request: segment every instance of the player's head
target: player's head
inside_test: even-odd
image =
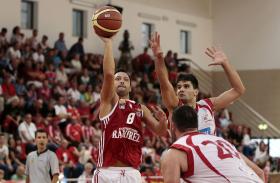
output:
[[[198,81],[196,77],[194,76],[195,75],[182,73],[178,75],[176,83],[176,92],[179,99],[185,101],[191,101],[196,100],[197,97],[199,92],[198,85]]]
[[[179,135],[185,132],[190,131],[197,130],[198,126],[198,120],[197,113],[192,107],[185,105],[182,106],[178,107],[173,111],[172,116],[173,127],[172,132],[173,134],[171,135],[175,135],[177,139]]]
[[[129,75],[123,70],[118,70],[115,74],[114,84],[115,86],[115,90],[117,94],[120,98],[129,96],[129,92],[131,91],[131,83]]]
[[[40,129],[36,131],[35,134],[35,141],[38,149],[45,149],[47,145],[48,141],[48,136],[46,131],[41,129]]]

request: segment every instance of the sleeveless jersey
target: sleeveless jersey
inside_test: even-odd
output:
[[[215,122],[213,109],[213,105],[210,99],[202,99],[196,103],[196,109],[198,117],[198,130],[203,133],[208,134],[215,135],[216,133],[216,127]],[[181,106],[185,104],[181,101],[179,101],[179,106]]]
[[[102,134],[99,144],[99,153],[97,167],[107,167],[112,166],[117,160],[134,168],[138,168],[141,162],[142,156],[141,149],[143,145],[143,135],[142,124],[143,112],[140,105],[130,100],[123,100],[122,102],[120,101],[117,102],[110,113],[106,116],[100,119],[101,122]]]
[[[185,152],[187,155],[188,168],[187,172],[182,172],[182,177],[186,182],[199,183],[217,183],[219,182],[236,183],[244,182],[249,183],[261,183],[263,182],[255,173],[245,162],[240,155],[234,146],[227,141],[222,138],[197,132],[193,132],[186,135],[178,139],[171,147]]]

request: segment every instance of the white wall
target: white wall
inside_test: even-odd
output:
[[[153,23],[157,31],[159,31],[162,37],[162,43],[163,51],[171,50],[179,52],[180,46],[180,42],[179,37],[181,29],[191,31],[191,39],[192,51],[190,55],[181,55],[179,56],[187,57],[197,62],[202,66],[207,68],[208,58],[203,55],[205,47],[211,45],[212,41],[212,21],[208,18],[209,12],[205,12],[209,6],[209,0],[205,1],[206,0],[187,0],[189,1],[178,0],[177,10],[175,6],[169,7],[173,10],[167,10],[168,4],[164,6],[160,4],[161,2],[157,0],[158,7],[163,7],[161,8],[155,8],[156,3],[148,0],[143,1],[113,0],[112,3],[123,7],[123,25],[122,29],[115,39],[115,43],[114,47],[115,57],[119,57],[118,44],[122,39],[122,34],[125,29],[128,29],[131,34],[131,40],[136,48],[133,52],[134,56],[142,52],[141,39],[141,24],[144,22]],[[38,22],[39,38],[44,34],[49,35],[49,42],[51,46],[57,38],[59,32],[65,32],[66,42],[68,48],[78,39],[72,36],[72,9],[75,8],[87,11],[87,23],[88,35],[84,42],[87,51],[98,53],[103,53],[103,47],[99,39],[92,31],[91,17],[95,9],[92,7],[73,4],[68,0],[33,0],[38,2]],[[9,31],[16,25],[20,25],[20,0],[0,0],[0,10],[1,14],[0,19],[0,23],[1,27],[7,27]],[[138,13],[147,13],[151,15],[155,15],[165,19],[166,20],[154,20],[142,18],[138,16]],[[176,24],[176,20],[186,21],[196,26],[185,26]],[[30,37],[32,31],[28,30],[23,30],[27,38]],[[184,8],[191,13],[178,13],[184,9]],[[88,0],[88,2],[100,2],[100,0]],[[191,12],[190,7],[194,7]]]
[[[141,24],[144,22],[155,24],[155,28],[161,35],[163,52],[170,49],[179,52],[180,48],[180,37],[179,39],[181,29],[191,31],[191,35],[192,53],[189,55],[185,55],[179,54],[183,57],[187,57],[197,62],[204,67],[207,68],[208,60],[203,54],[205,46],[211,45],[212,41],[212,21],[207,18],[202,18],[180,13],[178,13],[168,10],[156,8],[137,3],[135,3],[125,0],[116,0],[112,3],[124,7],[123,16],[123,29],[128,29],[131,35],[131,39],[134,44],[136,48],[134,53],[142,52],[141,41]],[[155,15],[161,17],[165,17],[169,20],[156,20],[139,17],[137,13],[142,13],[151,15]],[[196,27],[188,26],[181,26],[176,24],[176,20],[180,20],[196,24]]]
[[[280,13],[279,9],[280,5],[280,0],[271,0],[267,1],[263,0],[213,0],[213,39],[215,43],[220,43],[223,47],[231,59],[232,63],[240,70],[251,70],[280,69],[280,37],[279,35],[280,31],[280,25],[279,21],[280,17]]]

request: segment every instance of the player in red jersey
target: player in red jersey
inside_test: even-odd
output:
[[[215,122],[214,118],[213,111],[218,110],[224,108],[239,98],[245,91],[243,84],[238,74],[235,70],[230,64],[225,54],[220,50],[216,48],[207,48],[206,53],[214,61],[208,66],[213,66],[218,65],[222,66],[227,76],[232,88],[226,91],[219,96],[201,100],[197,102],[197,97],[199,92],[198,87],[198,82],[195,76],[191,74],[180,74],[177,79],[177,91],[175,92],[173,87],[168,78],[168,72],[165,65],[160,45],[160,35],[157,33],[155,33],[152,38],[150,42],[153,53],[156,58],[155,65],[155,70],[160,83],[161,93],[163,100],[164,105],[168,108],[169,114],[172,114],[172,111],[179,105],[187,104],[197,110],[198,116],[198,130],[204,133],[211,134],[215,134]]]
[[[222,182],[229,183],[263,183],[264,179],[264,173],[259,167],[249,160],[243,155],[238,152],[236,148],[223,138],[198,132],[197,130],[198,124],[198,117],[196,112],[191,106],[184,105],[177,108],[173,111],[172,120],[173,123],[172,130],[177,139],[171,146],[169,150],[163,154],[161,161],[161,169],[164,179],[164,183],[179,183],[181,176],[186,182],[199,183],[218,183]]]
[[[133,101],[129,100],[129,93],[131,90],[130,80],[129,75],[125,72],[115,72],[115,66],[112,48],[112,38],[100,38],[105,42],[105,47],[103,63],[103,72],[104,78],[101,93],[100,111],[99,115],[101,123],[102,133],[101,139],[99,145],[99,155],[97,165],[97,169],[94,174],[94,183],[111,183],[115,182],[126,183],[141,183],[141,177],[140,173],[137,169],[140,165],[142,156],[141,149],[143,145],[143,138],[142,121],[145,121],[148,127],[154,131],[157,135],[165,135],[167,130],[167,118],[163,111],[159,107],[154,107],[153,110],[155,117],[146,106],[137,103]]]

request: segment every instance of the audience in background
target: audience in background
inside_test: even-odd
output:
[[[48,37],[44,34],[40,40],[37,30],[33,30],[32,35],[25,40],[19,26],[17,26],[13,29],[11,39],[7,38],[7,28],[2,28],[0,34],[0,112],[1,128],[0,139],[0,182],[4,179],[25,180],[24,171],[24,165],[27,153],[34,150],[34,139],[36,129],[43,129],[47,131],[49,139],[48,147],[57,153],[61,170],[66,178],[79,178],[79,182],[87,182],[83,179],[90,177],[96,165],[98,152],[98,143],[102,134],[98,117],[100,93],[102,81],[102,55],[84,52],[83,38],[79,38],[77,42],[68,50],[64,38],[64,32],[59,33],[59,37],[53,48],[49,46]],[[159,86],[156,76],[153,70],[154,65],[153,59],[148,53],[148,48],[145,48],[143,53],[133,59],[131,52],[134,48],[129,38],[129,32],[125,30],[124,39],[119,46],[121,54],[117,67],[127,69],[131,72],[131,80],[132,90],[130,94],[131,98],[138,102],[143,102],[149,105],[161,105]],[[243,153],[258,164],[266,169],[269,165],[267,147],[263,142],[256,147],[250,140],[250,130],[245,126],[236,125],[236,122],[232,120],[231,113],[225,109],[216,114],[217,134],[229,140]],[[147,176],[160,175],[159,166],[160,156],[168,147],[171,142],[166,138],[154,136],[147,127],[143,126],[145,133],[145,145],[143,149],[143,163],[141,167],[142,175]],[[165,61],[170,71],[171,82],[175,80],[178,72],[191,72],[189,60],[185,59],[179,59],[177,54],[169,50],[166,55]],[[210,95],[200,92],[200,99]]]

